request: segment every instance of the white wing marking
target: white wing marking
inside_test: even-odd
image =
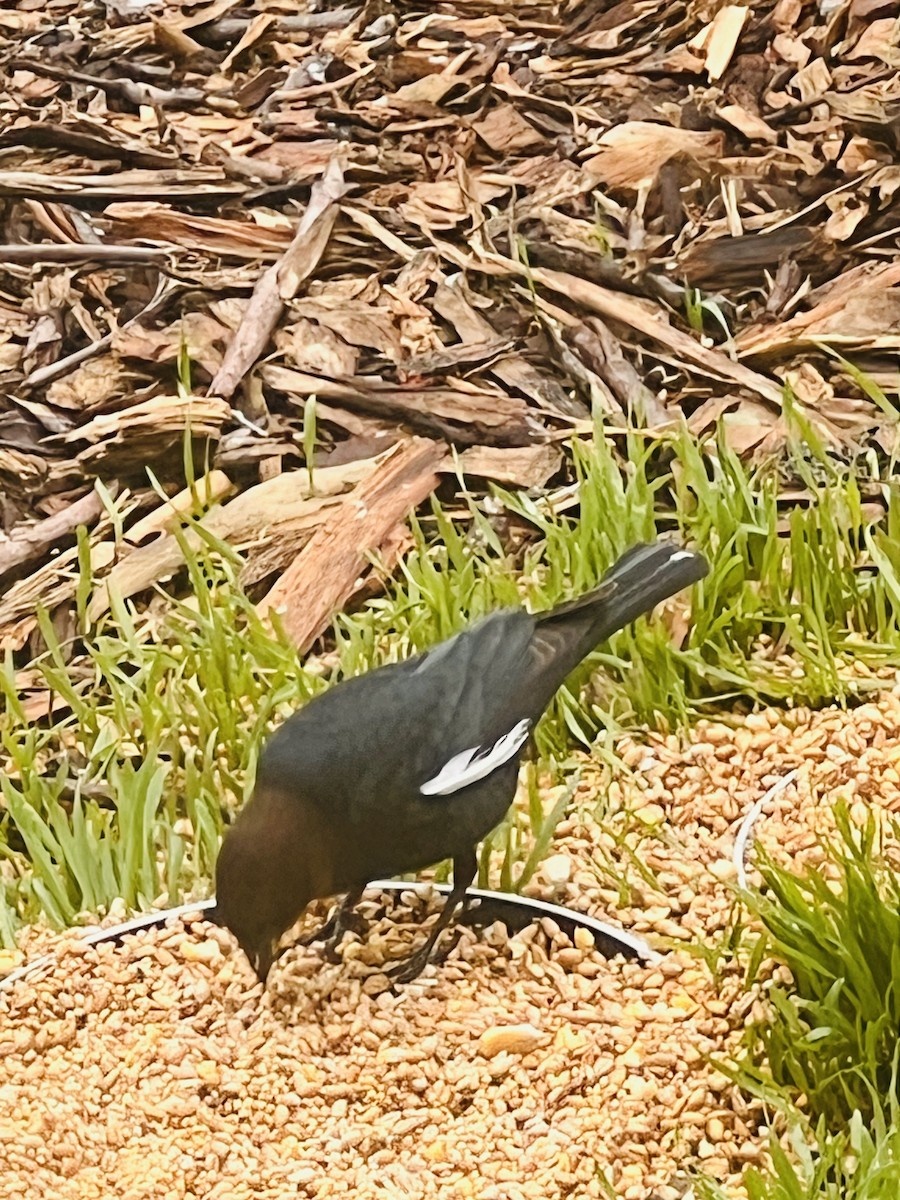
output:
[[[433,778],[421,785],[420,793],[427,796],[446,796],[488,776],[498,767],[510,761],[527,741],[531,727],[531,720],[523,719],[488,748],[477,746],[454,755]]]

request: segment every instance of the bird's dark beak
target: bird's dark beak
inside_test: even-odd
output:
[[[252,954],[248,954],[252,967],[264,989],[275,958],[274,950],[271,946],[265,949]]]
[[[250,961],[254,971],[261,984],[265,987],[271,963],[267,962],[265,956],[256,955],[251,957]]]

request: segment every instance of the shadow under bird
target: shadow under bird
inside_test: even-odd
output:
[[[664,542],[633,547],[610,570],[597,588],[553,610],[532,615],[523,609],[500,610],[426,652],[345,681],[307,703],[274,733],[261,756],[254,793],[225,836],[216,867],[216,919],[231,930],[263,983],[267,979],[279,940],[313,900],[344,895],[328,922],[305,942],[327,938],[329,956],[354,921],[353,909],[370,880],[419,870],[452,857],[454,888],[424,945],[391,973],[397,982],[407,982],[421,972],[475,877],[477,843],[501,822],[514,797],[521,758],[534,726],[567,676],[596,645],[708,572],[703,556]]]

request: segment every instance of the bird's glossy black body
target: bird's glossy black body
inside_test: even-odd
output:
[[[502,739],[521,723],[535,724],[565,677],[597,643],[707,572],[702,557],[666,544],[636,547],[618,562],[595,591],[548,613],[532,615],[522,610],[499,611],[426,653],[339,684],[295,713],[271,738],[261,758],[254,795],[225,838],[217,869],[217,913],[232,930],[264,978],[271,963],[275,943],[311,900],[344,892],[354,898],[371,879],[416,871],[451,856],[454,860],[454,895],[457,900],[474,876],[476,844],[501,821],[513,798],[524,744],[505,751]],[[449,794],[423,794],[423,787],[464,752],[497,746],[506,757],[483,777],[468,781],[474,769],[450,771]]]

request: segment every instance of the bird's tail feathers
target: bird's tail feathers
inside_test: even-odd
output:
[[[580,613],[584,624],[584,634],[576,640],[584,645],[583,654],[653,608],[657,604],[704,577],[708,571],[708,564],[702,555],[668,542],[638,545],[628,550],[609,570],[598,587],[573,601],[549,612],[540,619],[544,625],[580,623],[575,615]]]

